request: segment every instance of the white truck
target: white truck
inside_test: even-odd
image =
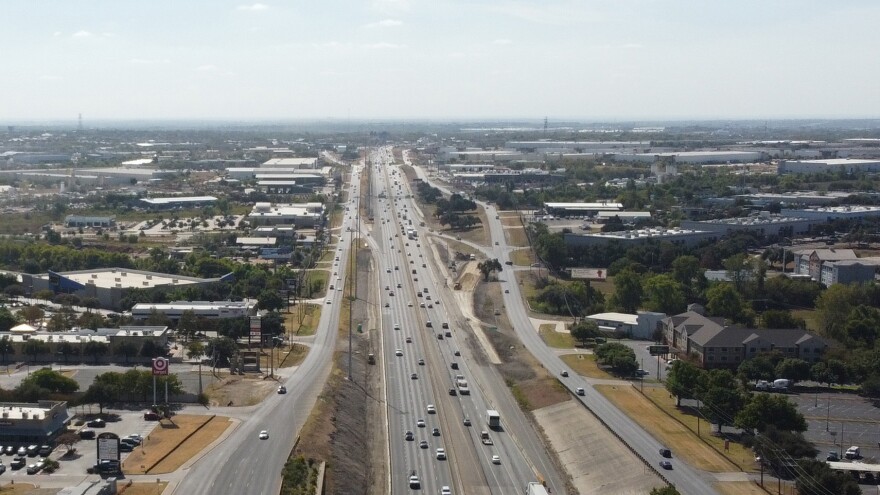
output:
[[[463,375],[456,375],[455,383],[457,388],[460,395],[470,395],[470,393],[467,381]]]
[[[500,414],[495,410],[487,410],[486,415],[487,420],[487,424],[490,429],[500,429]]]
[[[548,491],[541,483],[535,482],[529,482],[526,491],[526,495],[548,495]]]

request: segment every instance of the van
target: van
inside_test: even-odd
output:
[[[852,460],[855,459],[860,459],[861,457],[860,451],[860,447],[856,446],[852,446],[846,450],[844,458]]]

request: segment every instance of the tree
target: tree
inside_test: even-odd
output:
[[[205,352],[205,346],[201,342],[195,341],[188,344],[187,349],[187,357],[190,359],[196,359],[198,362],[199,389],[199,395],[201,396],[203,392],[202,376],[202,372],[201,368],[202,364],[202,357]]]
[[[33,372],[21,382],[29,382],[52,393],[60,393],[67,394],[75,392],[79,389],[78,383],[71,378],[65,376],[59,372],[48,369],[41,369]]]
[[[642,293],[641,276],[629,267],[627,267],[617,274],[614,279],[615,290],[609,302],[611,306],[615,307],[626,313],[634,313],[638,308],[641,303]]]
[[[284,306],[284,300],[276,290],[266,289],[261,292],[258,297],[258,302],[260,309],[268,311],[280,311]]]
[[[804,320],[793,316],[790,311],[784,310],[768,310],[761,314],[759,322],[762,328],[779,329],[805,328],[806,324]]]
[[[478,270],[482,273],[484,277],[484,281],[488,281],[490,274],[495,271],[500,272],[502,271],[502,265],[496,257],[495,259],[489,260],[484,261],[477,264]]]
[[[697,397],[697,390],[701,377],[704,371],[693,364],[682,360],[677,360],[673,364],[671,369],[667,375],[665,386],[668,391],[675,396],[677,401],[676,405],[679,406],[682,398],[692,399]]]
[[[53,314],[48,321],[46,326],[46,330],[50,332],[61,332],[67,330],[67,323],[65,315],[59,312]]]
[[[852,309],[844,325],[843,332],[847,340],[865,348],[873,348],[878,336],[878,327],[880,327],[880,310],[861,304]]]
[[[10,312],[8,308],[4,306],[5,307],[0,308],[0,332],[6,332],[10,329],[17,324],[15,316]]]
[[[689,300],[694,298],[697,294],[705,288],[707,282],[704,272],[700,265],[699,259],[694,256],[688,255],[682,255],[673,260],[672,265],[672,277],[681,284],[684,289]]]
[[[743,314],[743,302],[739,292],[735,289],[733,285],[726,283],[718,283],[709,288],[707,292],[707,309],[713,316],[721,316],[727,319],[735,321],[740,321]]]
[[[80,435],[73,431],[65,431],[58,436],[55,440],[55,445],[59,447],[63,445],[68,453],[75,450],[73,446],[81,440]]]
[[[630,348],[622,344],[614,342],[600,345],[596,348],[595,353],[597,360],[601,363],[610,366],[615,373],[625,376],[630,376],[638,367],[634,351]]]
[[[15,354],[15,349],[9,337],[5,335],[0,338],[0,355],[2,355],[4,365],[7,364],[7,356]]]
[[[62,355],[64,360],[64,364],[67,364],[70,356],[78,355],[80,352],[80,346],[72,344],[68,342],[62,342],[58,345],[57,350],[58,354]]]
[[[733,373],[724,369],[712,369],[702,375],[698,388],[698,399],[702,402],[701,413],[719,426],[719,431],[723,426],[732,424],[735,416],[743,406],[743,396],[738,387]]]
[[[120,392],[119,388],[105,381],[98,381],[97,378],[101,376],[99,374],[95,381],[85,392],[81,400],[82,404],[98,404],[100,414],[103,414],[103,407],[117,401]]]
[[[138,354],[142,357],[150,358],[154,358],[165,354],[165,350],[159,345],[155,342],[151,340],[145,340],[142,345]]]
[[[784,395],[759,393],[752,395],[748,401],[735,417],[734,426],[751,431],[764,431],[768,425],[783,431],[804,432],[808,428],[804,416],[798,411],[796,406]]]
[[[791,380],[793,382],[808,380],[810,377],[811,364],[805,360],[793,358],[785,358],[777,364],[775,371],[777,377]]]
[[[131,357],[136,356],[139,350],[138,346],[132,342],[126,341],[122,341],[115,345],[113,350],[114,354],[121,355],[124,357],[126,366],[128,364]]]
[[[751,261],[748,255],[744,253],[738,253],[724,260],[723,265],[727,273],[728,277],[732,282],[736,290],[741,294],[745,293],[747,284],[752,281],[753,275]]]
[[[37,321],[41,320],[45,313],[39,306],[31,305],[23,308],[19,311],[20,316],[30,325],[35,325]]]
[[[858,484],[851,475],[845,472],[831,469],[826,462],[809,459],[799,461],[800,468],[796,481],[797,492],[801,495],[825,495],[829,494],[850,495],[860,495],[862,492]]]
[[[22,349],[24,354],[32,356],[33,363],[37,361],[38,356],[48,354],[50,351],[49,345],[41,340],[31,338],[25,342]]]
[[[84,345],[83,349],[83,353],[87,355],[92,356],[94,360],[94,364],[98,365],[98,359],[102,356],[106,355],[108,351],[108,347],[106,343],[95,341],[89,341]]]
[[[184,336],[184,341],[188,343],[188,339],[198,330],[198,320],[197,316],[193,310],[186,310],[182,312],[177,324],[177,332]]]
[[[760,380],[773,380],[775,376],[775,367],[782,358],[778,354],[762,353],[753,358],[743,361],[739,366],[737,370],[737,375],[743,383]]]
[[[646,307],[650,310],[670,314],[675,314],[680,313],[686,308],[686,302],[682,285],[669,275],[657,275],[647,279],[644,283],[644,293],[646,297]]]
[[[570,333],[573,338],[581,342],[581,346],[586,346],[587,340],[602,335],[599,331],[598,325],[594,320],[584,319],[580,321],[570,329]]]
[[[861,298],[857,288],[851,285],[839,284],[833,284],[820,295],[816,300],[816,309],[826,335],[843,340],[842,330],[854,306],[858,304]]]
[[[205,350],[206,355],[207,355],[213,359],[213,368],[229,366],[230,360],[237,352],[237,345],[234,340],[228,337],[219,337],[209,340]]]
[[[167,326],[171,323],[170,320],[166,314],[158,311],[157,309],[153,308],[145,321],[146,325],[157,326]]]

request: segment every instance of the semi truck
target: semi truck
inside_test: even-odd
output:
[[[487,410],[486,415],[487,420],[487,424],[490,429],[499,429],[501,425],[500,424],[500,416],[497,410]]]
[[[541,483],[535,482],[529,482],[526,491],[526,495],[548,495],[548,491]]]

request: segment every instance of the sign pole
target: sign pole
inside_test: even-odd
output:
[[[154,373],[153,378],[153,404],[154,406],[157,404],[157,400],[156,381],[156,376]]]

